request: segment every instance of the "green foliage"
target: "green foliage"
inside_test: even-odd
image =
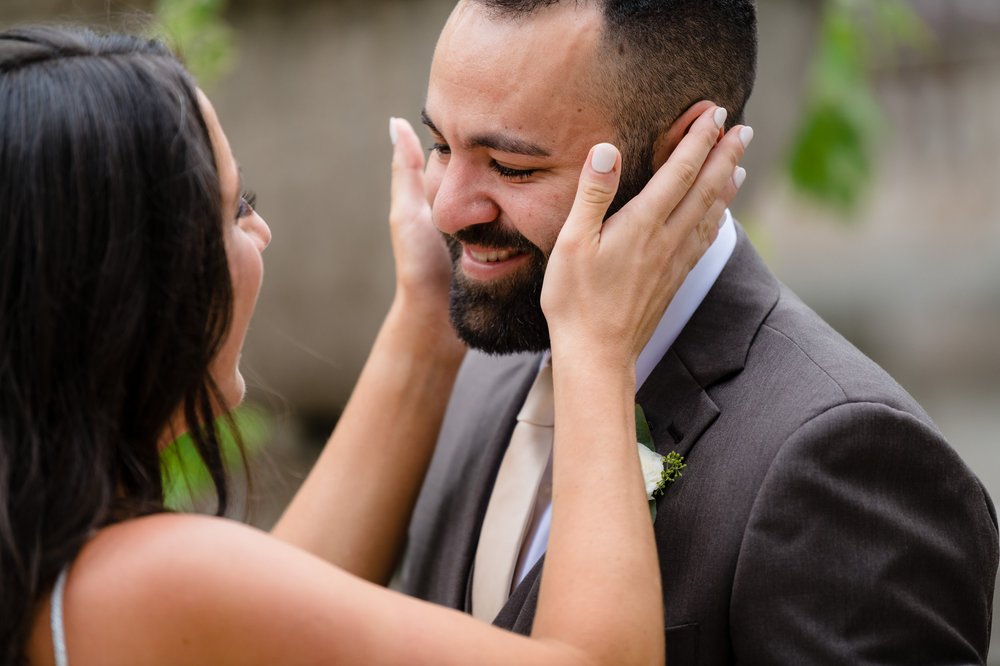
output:
[[[161,469],[166,507],[174,510],[191,511],[213,491],[213,485],[210,475],[199,455],[190,436],[185,434],[176,440],[161,453]],[[233,420],[240,435],[247,459],[262,450],[270,435],[271,427],[268,419],[264,413],[247,406],[242,406],[233,413]],[[243,472],[243,459],[235,435],[226,419],[217,419],[213,426],[218,430],[227,469],[231,472]]]
[[[929,33],[919,17],[903,0],[829,0],[823,18],[820,43],[814,60],[806,111],[790,156],[789,173],[796,190],[819,203],[847,212],[852,211],[862,199],[873,176],[875,155],[880,137],[886,130],[887,124],[882,110],[874,96],[871,74],[873,63],[889,60],[902,46],[917,46],[929,43]]]
[[[182,56],[188,69],[194,74],[202,88],[209,88],[230,70],[235,60],[235,42],[232,29],[225,22],[223,16],[227,0],[157,0],[155,12],[156,20],[152,35],[169,43],[178,54]]]
[[[635,413],[637,437],[637,442],[641,444],[650,450],[655,451],[650,428],[644,414],[642,407],[637,402],[635,405]]]

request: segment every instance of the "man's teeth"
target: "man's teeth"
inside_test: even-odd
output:
[[[471,256],[477,261],[484,263],[493,263],[505,261],[509,259],[517,253],[511,250],[493,250],[486,252],[470,251]]]

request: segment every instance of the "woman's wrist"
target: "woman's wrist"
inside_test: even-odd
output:
[[[398,289],[385,320],[384,328],[416,351],[442,362],[460,363],[467,349],[465,345],[458,337],[451,323],[446,305],[429,298],[410,295]]]
[[[578,353],[574,351],[558,352],[554,347],[552,359],[553,374],[556,384],[565,387],[564,390],[579,398],[592,399],[599,395],[603,399],[614,399],[615,397],[628,396],[630,402],[636,391],[635,364],[626,359],[598,352],[590,353]]]
[[[551,347],[553,367],[559,366],[576,368],[589,374],[596,374],[617,377],[629,378],[634,385],[636,355],[621,348],[620,340],[611,345],[571,337],[553,339]]]

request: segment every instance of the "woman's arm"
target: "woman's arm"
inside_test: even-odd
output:
[[[391,575],[436,439],[456,374],[465,352],[448,319],[449,260],[443,240],[432,224],[423,186],[423,154],[417,137],[406,121],[391,119],[391,133],[395,139],[390,226],[396,264],[396,296],[349,401],[322,454],[273,531],[274,535],[367,580],[384,584]]]

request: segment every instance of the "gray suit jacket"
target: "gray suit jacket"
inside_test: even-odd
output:
[[[660,453],[675,450],[686,457],[687,470],[659,501],[655,527],[663,580],[669,665],[720,664],[970,664],[986,662],[998,552],[997,518],[986,491],[945,441],[926,413],[883,371],[824,323],[769,272],[741,230],[736,250],[712,291],[638,393]],[[538,366],[538,356],[489,357],[473,353],[467,358],[452,397],[436,453],[413,517],[400,582],[406,592],[453,608],[468,610],[475,547],[492,485],[518,411]],[[524,634],[531,632],[543,561],[526,577],[494,623]]]

